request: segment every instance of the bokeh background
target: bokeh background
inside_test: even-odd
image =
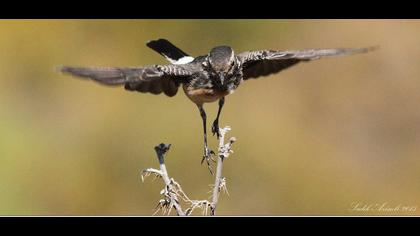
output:
[[[217,212],[222,215],[420,215],[420,53],[420,21],[416,20],[0,20],[0,215],[151,215],[159,199],[162,182],[148,179],[142,184],[139,171],[148,167],[159,167],[152,147],[162,142],[173,144],[166,161],[169,172],[192,198],[200,199],[207,198],[213,178],[200,162],[202,154],[202,126],[197,108],[185,96],[181,89],[175,98],[128,92],[121,88],[113,88],[59,74],[55,69],[59,65],[103,66],[137,66],[147,64],[166,63],[165,59],[144,45],[150,39],[167,38],[192,55],[206,54],[213,46],[224,44],[232,46],[236,52],[261,49],[287,49],[380,46],[380,50],[368,54],[320,60],[296,66],[276,75],[243,83],[233,95],[227,97],[220,125],[229,125],[233,128],[229,134],[237,138],[232,155],[225,161],[223,174],[227,179],[229,194],[221,196]],[[412,207],[410,211],[355,211],[350,209],[357,203]],[[206,106],[210,125],[216,114],[217,102]],[[209,142],[215,150],[217,142],[213,136]]]

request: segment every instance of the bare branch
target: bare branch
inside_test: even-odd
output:
[[[236,138],[231,138],[228,143],[224,143],[225,134],[230,130],[230,127],[226,127],[220,130],[219,150],[217,164],[217,169],[215,179],[215,183],[213,187],[212,200],[211,202],[207,200],[193,200],[189,198],[182,188],[180,184],[176,182],[173,178],[170,178],[165,164],[165,154],[170,148],[170,144],[167,145],[162,143],[155,147],[155,149],[160,166],[160,170],[152,168],[144,169],[141,173],[141,177],[143,182],[146,177],[152,175],[156,178],[162,178],[165,184],[165,188],[161,190],[160,194],[163,195],[163,199],[160,199],[153,214],[154,215],[161,211],[165,215],[170,215],[172,209],[176,209],[177,215],[183,216],[192,214],[195,209],[201,209],[203,215],[207,215],[210,209],[210,214],[214,215],[218,200],[221,190],[228,194],[226,186],[226,178],[222,177],[222,168],[223,160],[228,157],[230,153],[232,153],[231,147]],[[190,206],[184,211],[180,203],[179,199],[180,199]]]
[[[144,182],[145,178],[153,174],[155,177],[156,178],[161,178],[162,174],[162,172],[156,169],[150,168],[146,168],[148,169],[144,169],[141,174],[142,182]]]
[[[149,168],[142,171],[142,180],[146,176],[151,174],[155,174],[155,175],[160,177],[164,180],[165,186],[161,193],[166,198],[160,200],[155,213],[156,214],[161,208],[164,214],[168,211],[168,216],[171,212],[171,209],[174,208],[179,216],[183,216],[185,215],[179,203],[176,191],[175,191],[171,180],[169,177],[166,167],[164,157],[165,159],[165,154],[169,149],[171,145],[169,144],[167,145],[162,143],[155,147],[155,149],[160,165],[160,171],[155,169]]]
[[[224,159],[228,157],[230,153],[232,153],[231,147],[232,145],[236,140],[234,137],[230,138],[229,142],[225,144],[224,142],[225,136],[226,133],[232,129],[228,126],[227,126],[223,128],[219,128],[220,131],[219,146],[217,164],[216,174],[215,179],[215,183],[213,189],[213,195],[211,205],[211,215],[215,215],[215,212],[217,205],[221,189],[223,188],[226,189],[226,180],[222,175],[222,171],[223,163]]]

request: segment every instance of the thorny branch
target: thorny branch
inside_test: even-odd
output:
[[[214,216],[221,190],[223,190],[228,194],[226,186],[226,179],[222,175],[222,168],[224,159],[228,157],[230,153],[234,153],[231,149],[232,144],[237,140],[234,137],[230,138],[229,142],[225,144],[224,141],[226,133],[231,130],[229,126],[219,129],[221,135],[219,140],[219,144],[217,164],[215,179],[215,183],[213,186],[212,197],[212,201],[204,200],[193,200],[189,198],[178,183],[174,179],[169,177],[165,163],[165,155],[171,145],[162,143],[155,147],[160,166],[160,170],[150,168],[144,169],[141,173],[141,177],[143,182],[145,177],[152,175],[156,178],[161,178],[164,180],[165,186],[160,193],[163,195],[163,199],[159,200],[154,215],[160,211],[164,214],[170,215],[172,209],[176,210],[177,215],[183,216],[192,214],[195,209],[200,208],[204,216],[209,213]],[[180,199],[189,206],[184,212],[179,200]]]
[[[226,128],[220,129],[220,131],[219,148],[218,153],[217,165],[215,181],[213,192],[212,202],[210,207],[211,209],[211,215],[215,215],[215,212],[218,201],[219,195],[222,188],[224,188],[227,193],[226,185],[226,181],[224,177],[222,177],[222,168],[224,159],[228,157],[233,152],[231,149],[232,144],[237,140],[234,137],[230,138],[229,142],[225,144],[224,145],[225,134],[232,129],[228,126],[224,127]]]

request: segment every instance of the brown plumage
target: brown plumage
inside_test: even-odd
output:
[[[65,66],[60,68],[61,72],[84,78],[90,79],[103,84],[112,86],[123,85],[126,90],[144,93],[159,94],[163,93],[170,97],[175,96],[181,83],[187,97],[198,106],[203,122],[204,138],[204,152],[203,159],[208,160],[213,153],[208,147],[207,143],[206,120],[206,114],[203,107],[204,103],[219,101],[219,107],[217,116],[212,125],[212,133],[219,135],[219,117],[225,101],[224,97],[230,94],[245,80],[259,78],[277,73],[301,62],[307,62],[325,57],[348,55],[368,52],[376,48],[362,48],[310,49],[290,51],[263,50],[243,52],[236,55],[230,46],[221,46],[213,48],[208,55],[193,58],[166,40],[160,39],[146,43],[149,47],[167,58],[173,64],[165,65],[153,65],[149,66],[120,68],[114,67],[71,67]]]

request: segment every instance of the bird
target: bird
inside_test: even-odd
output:
[[[95,81],[108,86],[124,86],[125,90],[143,93],[164,94],[169,97],[174,97],[181,86],[185,94],[198,108],[202,120],[204,143],[204,150],[201,164],[205,159],[209,167],[209,161],[215,153],[208,147],[207,138],[207,116],[204,108],[204,104],[218,101],[218,113],[212,124],[212,134],[220,138],[219,121],[222,109],[225,103],[225,97],[233,93],[244,81],[266,77],[303,62],[308,62],[327,57],[351,55],[370,52],[378,47],[350,48],[340,48],[289,50],[256,50],[246,51],[236,54],[232,47],[224,45],[214,47],[205,55],[193,57],[183,51],[166,39],[159,39],[146,42],[148,47],[166,58],[170,64],[156,64],[137,67],[94,67],[62,66],[58,69],[63,73]]]

